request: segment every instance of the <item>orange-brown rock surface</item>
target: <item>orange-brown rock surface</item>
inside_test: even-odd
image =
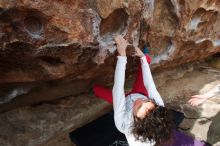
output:
[[[150,52],[153,59],[151,67],[158,70],[165,68],[174,67],[189,62],[203,59],[220,51],[220,21],[219,17],[220,3],[218,0],[125,0],[66,0],[62,1],[56,0],[41,0],[37,1],[27,0],[18,0],[14,1],[0,0],[0,105],[0,112],[6,111],[12,108],[21,106],[55,99],[66,96],[76,95],[90,88],[95,83],[99,83],[106,84],[112,82],[116,58],[115,44],[112,37],[121,33],[132,45],[141,47],[145,44],[149,44]],[[137,59],[129,58],[127,70],[131,76],[137,65]],[[3,105],[2,103],[6,103],[12,101],[12,103]]]
[[[121,34],[133,44],[142,47],[144,43],[150,43],[150,52],[153,57],[153,66],[157,68],[174,66],[191,61],[202,59],[219,51],[220,41],[219,35],[220,23],[219,15],[220,7],[220,2],[216,0],[139,0],[74,0],[76,1],[66,0],[62,1],[56,0],[42,0],[38,1],[26,0],[18,0],[14,1],[2,0],[0,2],[0,82],[19,82],[42,81],[61,79],[73,80],[84,79],[94,79],[98,77],[104,78],[105,74],[112,74],[114,67],[114,58],[115,46],[112,37],[117,34]]]
[[[220,0],[0,0],[0,117],[1,129],[0,141],[0,145],[38,145],[48,143],[48,145],[53,145],[55,136],[59,139],[63,138],[62,132],[67,133],[89,122],[88,118],[94,119],[103,114],[107,106],[102,102],[94,100],[89,97],[85,98],[93,103],[88,102],[86,107],[76,107],[84,103],[84,96],[81,100],[75,100],[74,97],[78,97],[78,94],[89,90],[94,83],[98,83],[107,84],[112,82],[116,58],[116,50],[113,37],[118,34],[123,35],[132,45],[142,47],[146,44],[149,44],[150,54],[153,60],[151,66],[155,71],[178,66],[185,63],[201,60],[216,53],[220,52]],[[71,97],[71,107],[64,110],[62,106],[54,103],[40,105],[45,102],[63,97]],[[128,73],[132,76],[137,67],[137,59],[130,57],[127,67]],[[84,112],[82,115],[87,118],[80,119],[74,123],[80,113],[74,114],[81,108]],[[37,105],[37,107],[24,108],[8,111],[25,105]],[[88,111],[90,104],[94,106]]]
[[[20,106],[77,94],[89,89],[95,83],[100,83],[104,84],[112,82],[115,63],[116,50],[113,36],[120,34],[124,36],[132,45],[141,47],[145,44],[149,44],[150,52],[153,59],[152,64],[152,69],[159,69],[177,66],[191,61],[200,60],[205,58],[220,51],[220,21],[219,17],[220,3],[218,0],[139,0],[77,0],[73,1],[69,0],[62,1],[56,0],[42,0],[38,1],[24,0],[8,1],[10,0],[0,0],[0,7],[0,103],[8,102],[15,97],[19,97],[8,105],[0,105],[0,111],[6,111],[13,107]],[[130,58],[127,69],[130,74],[136,69],[137,60]]]
[[[109,103],[103,101],[91,94],[86,93],[78,96],[72,96],[51,102],[42,104],[32,107],[25,107],[19,108],[6,112],[0,114],[0,146],[72,146],[69,136],[69,133],[99,117],[113,108]],[[220,141],[219,135],[220,129],[219,125],[220,115],[220,99],[218,95],[206,101],[203,105],[196,107],[192,107],[187,101],[189,100],[189,96],[195,94],[201,94],[206,92],[213,88],[215,85],[220,83],[219,74],[216,70],[216,68],[212,68],[210,64],[197,63],[176,67],[175,69],[169,70],[155,74],[154,78],[158,88],[158,90],[163,98],[167,107],[176,110],[183,112],[186,117],[181,124],[180,128],[185,129],[183,132],[199,140],[203,140],[208,142],[214,146],[218,146]],[[126,83],[127,87],[125,89],[130,92],[132,81],[127,80]],[[215,59],[214,62],[219,62],[220,60]],[[39,98],[46,95],[40,95]],[[214,145],[214,144],[218,142],[218,144]]]

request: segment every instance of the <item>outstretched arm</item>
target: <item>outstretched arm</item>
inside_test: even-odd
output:
[[[155,100],[158,105],[164,106],[164,103],[158,91],[157,90],[154,82],[153,79],[150,69],[149,65],[144,54],[143,53],[139,48],[135,48],[135,56],[141,57],[140,58],[142,70],[143,78],[144,85],[148,92],[149,96],[149,98],[153,99],[154,100]]]
[[[158,105],[164,106],[164,103],[158,91],[157,90],[154,82],[153,79],[150,69],[150,68],[145,56],[144,56],[142,57],[141,58],[141,62],[142,70],[144,85],[148,92],[149,96],[149,98],[154,99]]]
[[[117,62],[115,72],[114,82],[113,91],[113,100],[114,118],[115,124],[117,128],[120,132],[124,133],[125,129],[124,122],[123,120],[125,119],[125,95],[124,91],[125,73],[126,65],[127,61],[126,52],[127,42],[121,36],[117,36],[115,39],[116,44],[117,46],[117,50],[120,56],[117,57]]]
[[[114,83],[113,90],[113,100],[114,118],[115,124],[118,130],[123,133],[125,128],[123,124],[123,120],[125,116],[125,96],[124,89],[125,75],[125,71],[127,60],[128,59],[124,56],[119,56],[118,55],[117,60],[118,58],[115,73]]]
[[[207,100],[208,99],[219,94],[220,94],[220,84],[217,85],[209,91],[203,94],[198,95],[194,95],[190,97],[192,98],[188,101],[192,106],[197,106],[201,104]]]

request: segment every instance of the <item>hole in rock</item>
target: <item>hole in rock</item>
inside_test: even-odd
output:
[[[166,32],[166,33],[168,32],[171,33],[167,35],[169,35],[173,34],[178,26],[179,24],[179,22],[177,14],[176,15],[174,6],[171,1],[155,0],[154,6],[155,5],[153,14],[155,26],[150,26],[153,27],[154,27],[159,30],[160,29]]]
[[[201,28],[208,22],[212,24],[216,21],[218,15],[219,14],[214,11],[207,11],[203,8],[198,8],[193,14],[192,18],[188,25],[188,29],[192,29],[196,30],[197,28]]]
[[[195,12],[194,11],[193,18],[199,18],[207,11],[203,8],[198,8]]]
[[[58,58],[56,58],[48,56],[41,56],[38,58],[45,62],[51,65],[57,65],[65,63],[63,62]]]
[[[217,53],[216,53],[210,57],[216,58],[220,58],[220,52],[219,52]]]
[[[185,1],[184,0],[180,0],[178,1],[181,6],[184,6],[185,5]]]
[[[4,11],[4,9],[2,8],[0,8],[0,16]]]
[[[171,38],[167,36],[155,36],[149,39],[151,43],[151,50],[154,55],[158,55],[164,52],[164,51],[169,49],[172,44]]]
[[[125,11],[126,10],[119,8],[121,9],[117,9],[110,14],[107,18],[102,20],[100,26],[100,34],[102,37],[109,34],[110,32],[110,34],[119,33],[119,34],[123,33],[123,32],[126,28],[127,27],[128,15]]]
[[[209,11],[208,15],[207,16],[208,20],[209,18],[209,23],[213,24],[217,21],[219,13],[216,11]]]
[[[35,16],[29,16],[31,17],[27,17],[24,21],[24,26],[27,32],[34,37],[35,36],[40,36],[40,35],[43,31],[43,25],[42,20]]]
[[[218,0],[208,0],[206,3],[207,6],[210,7],[215,6],[216,4],[217,8],[220,4],[220,1]]]
[[[218,0],[216,0],[215,3],[218,7],[220,5],[220,1]]]
[[[211,6],[214,2],[215,4],[215,0],[208,0],[206,4],[208,5],[206,6]]]
[[[94,121],[74,131],[69,134],[71,141],[77,145],[75,146],[110,146],[114,145],[114,146],[118,144],[119,145],[128,146],[125,136],[117,130],[114,123],[114,119],[113,112],[110,112]]]
[[[193,30],[199,29],[203,31],[212,29],[213,25],[214,25],[218,18],[218,12],[216,11],[211,10],[207,11],[203,8],[198,8],[194,13],[191,20],[188,25],[188,29],[195,29]]]

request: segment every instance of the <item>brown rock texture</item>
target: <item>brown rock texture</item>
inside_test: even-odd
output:
[[[116,47],[112,37],[119,34],[123,35],[132,45],[142,47],[146,44],[149,44],[150,53],[152,57],[152,69],[156,69],[160,70],[164,68],[173,67],[192,61],[200,60],[220,51],[220,21],[219,17],[220,3],[216,0],[191,0],[187,1],[181,0],[127,0],[78,0],[74,1],[68,0],[63,1],[53,0],[42,0],[38,1],[24,0],[8,1],[10,0],[0,0],[0,105],[0,112],[7,111],[15,107],[33,104],[72,95],[76,95],[90,89],[94,83],[100,83],[104,84],[111,83],[113,78],[116,58]],[[129,56],[129,61],[127,70],[130,76],[137,67],[137,60]]]
[[[56,0],[41,0],[37,1],[27,0],[18,0],[14,1],[0,0],[0,106],[0,113],[14,108],[26,105],[32,105],[41,102],[78,94],[90,89],[94,83],[100,83],[104,85],[113,82],[114,69],[116,58],[116,47],[112,37],[121,33],[131,44],[143,48],[144,44],[149,44],[149,48],[152,59],[152,69],[156,71],[171,67],[175,67],[181,64],[203,59],[220,51],[220,21],[219,17],[220,3],[218,0],[135,0],[66,0],[62,1]],[[127,74],[132,76],[137,67],[138,58],[128,57]]]
[[[69,137],[69,133],[108,112],[112,109],[112,105],[104,101],[97,98],[93,95],[87,93],[79,96],[72,96],[68,97],[48,103],[44,103],[33,107],[24,107],[6,112],[0,114],[0,145],[3,146],[68,146],[72,145]],[[155,81],[159,88],[158,89],[165,102],[166,106],[169,108],[183,112],[187,118],[184,119],[180,126],[181,128],[186,129],[183,132],[199,140],[203,140],[208,142],[214,146],[215,143],[220,142],[219,137],[220,128],[219,125],[220,98],[216,96],[208,100],[202,105],[197,107],[193,107],[187,102],[191,95],[204,93],[210,90],[215,85],[220,83],[219,72],[213,72],[215,68],[211,68],[209,64],[199,63],[191,65],[193,64],[175,67],[175,69],[169,70],[155,74]],[[126,91],[131,91],[132,80],[126,80]],[[206,65],[205,69],[199,68]]]
[[[83,92],[89,91],[94,83],[100,83],[104,85],[109,85],[113,80],[114,70],[116,58],[116,47],[112,37],[119,34],[128,40],[130,44],[143,48],[144,44],[149,44],[150,54],[152,58],[152,62],[151,66],[154,71],[161,71],[168,68],[178,67],[179,65],[203,59],[216,53],[220,52],[220,21],[219,17],[220,9],[220,0],[61,0],[0,0],[0,114],[0,119],[2,135],[0,135],[0,145],[54,145],[59,140],[69,144],[70,143],[66,137],[69,132],[96,118],[108,110],[104,110],[108,105],[103,105],[103,102],[98,103],[89,96],[85,107],[79,105],[83,104],[85,100],[77,100],[78,95]],[[128,76],[131,77],[136,69],[138,60],[129,56],[127,66]],[[65,108],[60,105],[46,102],[63,97],[71,97],[69,107]],[[178,78],[183,73],[175,72],[168,75],[167,80],[171,79],[174,73]],[[29,107],[8,111],[26,105],[33,105],[37,107]],[[79,109],[85,110],[85,114],[76,113]],[[78,122],[75,120],[81,116],[87,117],[84,119],[81,117]],[[87,109],[91,105],[95,106],[88,111]],[[159,84],[163,84],[165,80],[160,80]],[[164,71],[162,76],[167,76]],[[12,141],[8,135],[11,135]]]
[[[176,66],[179,64],[202,59],[219,51],[220,41],[219,35],[220,23],[219,15],[220,7],[220,2],[216,0],[139,0],[78,0],[74,1],[68,0],[63,1],[53,0],[42,0],[38,1],[24,0],[8,1],[10,0],[0,0],[0,83],[44,81],[62,79],[72,80],[85,79],[96,79],[97,77],[106,78],[104,75],[109,73],[109,78],[112,77],[114,66],[114,59],[115,45],[112,37],[117,34],[122,34],[132,45],[143,47],[144,43],[149,43],[150,47],[150,52],[153,58],[153,66],[156,68]]]
[[[45,104],[40,105],[36,107],[25,107],[14,110],[0,114],[0,121],[1,125],[0,127],[1,131],[0,138],[0,145],[3,146],[72,146],[74,145],[70,142],[69,133],[78,128],[92,121],[101,116],[107,112],[111,111],[112,108],[110,104],[99,99],[91,95],[86,94],[86,95],[75,96],[75,97],[72,96],[68,98],[60,100],[55,103]]]

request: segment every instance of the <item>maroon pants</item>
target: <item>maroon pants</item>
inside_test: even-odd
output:
[[[139,62],[137,76],[135,82],[134,82],[132,91],[126,94],[127,95],[133,93],[140,93],[146,95],[144,96],[148,96],[148,93],[145,87],[143,82],[143,78],[141,65]],[[100,85],[94,85],[93,90],[94,93],[96,97],[106,100],[107,102],[112,103],[113,101],[112,90],[107,88]],[[149,55],[145,55],[147,60],[150,65],[151,62],[151,57],[150,59]]]

